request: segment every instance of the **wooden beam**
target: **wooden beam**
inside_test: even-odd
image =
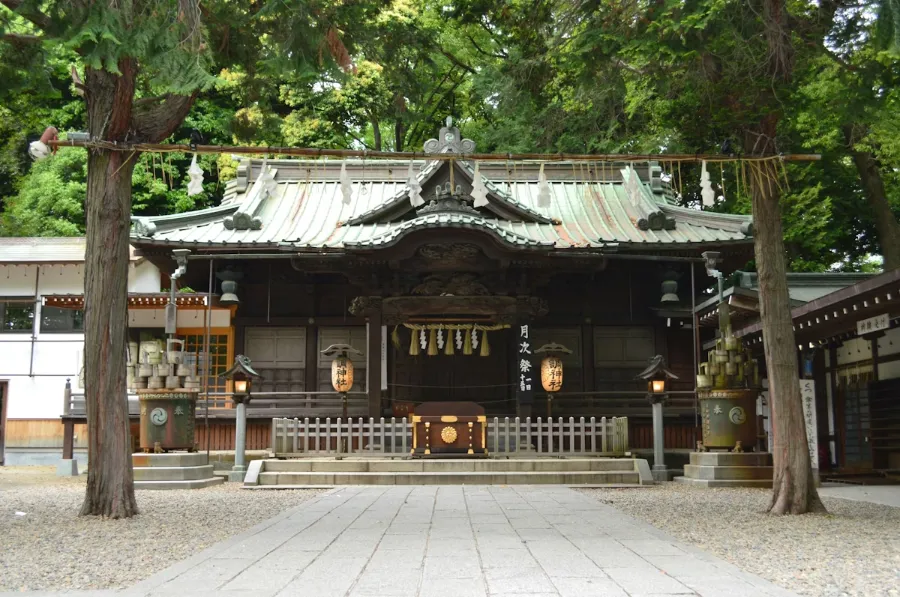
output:
[[[79,147],[128,152],[168,152],[234,154],[262,156],[304,156],[312,158],[328,157],[401,160],[418,159],[447,161],[456,160],[497,161],[503,162],[516,161],[562,162],[569,161],[602,162],[623,162],[674,161],[690,163],[711,162],[756,162],[770,160],[804,162],[821,160],[820,154],[791,154],[760,156],[734,156],[719,154],[572,154],[560,153],[552,154],[530,153],[517,154],[501,153],[445,153],[342,150],[314,148],[205,145],[198,145],[193,148],[186,144],[128,143],[116,143],[98,140],[88,141],[60,140],[47,143],[50,147]]]
[[[382,383],[381,371],[382,323],[382,316],[381,311],[369,313],[368,320],[367,364],[369,415],[376,418],[381,416],[382,409],[381,405]]]
[[[306,326],[306,344],[305,348],[306,354],[306,361],[305,380],[304,387],[306,391],[317,391],[318,379],[318,326],[312,325]]]

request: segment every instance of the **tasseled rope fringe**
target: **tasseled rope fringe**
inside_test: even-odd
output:
[[[471,355],[473,350],[472,347],[472,338],[471,334],[468,330],[464,330],[463,335],[464,333],[464,338],[463,355]]]
[[[454,335],[453,331],[448,331],[446,341],[445,339],[444,354],[447,356],[452,356],[456,353],[454,348],[455,342]]]
[[[481,336],[480,357],[486,357],[490,355],[490,348],[488,340],[488,333],[485,331],[483,331]]]
[[[427,352],[427,356],[436,356],[438,353],[437,340],[436,338],[437,334],[437,330],[433,328],[429,331],[429,336]]]
[[[416,330],[412,330],[410,336],[410,343],[409,354],[412,356],[417,356],[420,354],[419,341],[419,332]]]
[[[392,343],[397,350],[399,350],[401,346],[401,343],[398,330],[399,325],[395,325],[391,335],[391,339]]]

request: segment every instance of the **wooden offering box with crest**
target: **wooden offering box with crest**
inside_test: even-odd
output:
[[[417,406],[412,416],[413,434],[412,454],[421,456],[448,455],[487,456],[486,433],[486,418],[484,408],[473,402],[431,402]]]

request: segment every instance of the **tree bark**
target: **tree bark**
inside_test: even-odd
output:
[[[760,304],[765,357],[768,375],[773,441],[774,478],[772,499],[768,511],[774,514],[800,514],[812,511],[825,511],[816,489],[811,469],[799,382],[797,351],[795,343],[786,275],[786,261],[779,198],[777,164],[773,161],[750,163],[750,188],[754,221],[755,253],[760,291]]]
[[[132,172],[135,164],[134,156],[123,152],[92,150],[88,156],[85,289],[85,383],[88,430],[89,465],[86,492],[80,515],[97,515],[113,518],[131,517],[138,512],[134,491],[126,395],[127,291]],[[92,137],[110,140],[124,140],[130,128],[135,76],[134,63],[124,59],[120,64],[121,75],[88,69],[86,73],[86,96],[89,130]]]
[[[378,118],[374,113],[370,112],[369,115],[370,120],[373,127],[374,148],[377,152],[382,150],[382,137],[380,129],[380,123]]]
[[[873,215],[879,244],[881,248],[884,264],[884,271],[889,271],[900,267],[900,226],[889,204],[878,160],[871,152],[856,150],[855,126],[849,125],[843,128],[844,136],[858,172],[868,203]]]

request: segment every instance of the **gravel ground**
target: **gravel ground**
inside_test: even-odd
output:
[[[772,490],[748,489],[705,489],[669,484],[636,490],[597,489],[584,491],[634,517],[643,520],[685,542],[696,546],[797,593],[818,597],[900,597],[900,508],[833,498],[822,498],[830,514],[777,517],[765,513]]]
[[[140,514],[131,520],[108,520],[77,516],[83,499],[86,476],[75,478],[57,478],[54,467],[0,467],[0,591],[122,588],[131,585],[172,564],[319,494],[318,490],[248,491],[234,483],[199,490],[139,491],[137,497]]]

